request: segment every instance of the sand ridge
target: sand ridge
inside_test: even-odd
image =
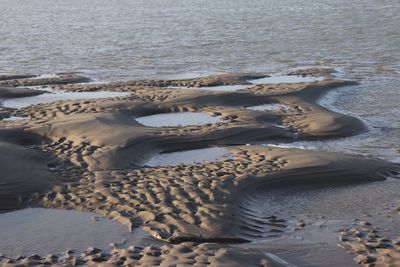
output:
[[[4,86],[0,85],[0,99],[15,98],[31,96],[39,95],[45,93],[45,91],[32,89],[16,87],[8,86]]]
[[[79,83],[84,82],[88,82],[91,80],[84,76],[74,73],[61,73],[59,74],[55,74],[50,77],[34,75],[33,76],[27,75],[2,75],[0,79],[0,85],[8,85],[16,87],[17,86],[38,86],[45,85],[62,84]]]
[[[144,247],[139,247],[131,246],[126,249],[121,249],[115,248],[108,252],[92,247],[79,255],[73,251],[68,251],[63,255],[48,255],[44,257],[37,255],[33,255],[26,257],[21,256],[17,259],[9,259],[0,255],[0,263],[4,266],[24,266],[28,264],[33,265],[76,266],[224,266],[228,267],[235,266],[239,267],[243,266],[279,267],[285,266],[270,259],[255,249],[244,249],[228,247],[217,244],[199,244],[187,242],[177,245],[165,245],[159,248],[150,246]]]

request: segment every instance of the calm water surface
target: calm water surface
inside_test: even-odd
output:
[[[400,159],[400,95],[399,91],[400,61],[400,2],[396,0],[383,0],[378,2],[370,0],[327,0],[315,1],[265,0],[243,1],[179,0],[175,1],[153,0],[97,0],[89,1],[71,0],[67,1],[55,0],[1,0],[0,8],[0,72],[28,72],[50,74],[62,71],[79,71],[99,81],[125,80],[129,79],[189,77],[231,71],[265,71],[276,73],[292,68],[304,66],[326,66],[338,68],[344,77],[362,82],[362,86],[347,88],[331,93],[322,102],[341,111],[358,116],[371,126],[371,132],[357,138],[345,139],[329,144],[323,142],[317,147],[373,155],[396,161]]]
[[[240,1],[186,0],[169,1],[159,0],[97,0],[89,1],[71,0],[67,1],[57,0],[1,0],[0,5],[0,71],[8,71],[53,73],[57,71],[82,71],[103,80],[113,79],[152,78],[196,72],[234,71],[243,70],[270,70],[285,69],[289,66],[316,64],[340,66],[362,78],[373,75],[397,74],[400,60],[399,40],[400,12],[400,2],[396,0],[383,0],[378,2],[370,0],[332,0],[311,1],[271,0]]]

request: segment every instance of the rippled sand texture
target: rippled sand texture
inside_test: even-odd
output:
[[[141,227],[156,239],[168,242],[164,247],[122,248],[107,252],[92,250],[80,256],[68,255],[45,259],[38,256],[17,260],[69,264],[103,262],[141,266],[152,266],[160,264],[191,264],[218,266],[280,266],[276,261],[257,250],[235,247],[229,244],[246,243],[284,231],[288,218],[277,218],[274,214],[258,215],[252,211],[252,201],[244,201],[243,197],[258,189],[276,185],[288,185],[308,183],[326,185],[384,180],[386,176],[398,173],[398,166],[378,159],[370,159],[328,152],[247,145],[272,141],[317,140],[348,136],[367,130],[359,119],[331,111],[316,104],[316,100],[329,89],[355,84],[353,82],[333,79],[328,69],[317,69],[289,74],[322,77],[326,79],[302,83],[251,85],[248,80],[265,77],[267,74],[226,74],[186,80],[149,80],[99,84],[82,83],[85,79],[72,75],[33,79],[2,76],[0,85],[15,86],[38,86],[71,92],[104,91],[126,92],[130,95],[106,99],[61,101],[16,109],[0,108],[3,119],[10,116],[29,117],[29,120],[1,120],[0,138],[2,148],[11,151],[0,156],[0,167],[9,171],[0,175],[0,211],[19,209],[28,206],[52,208],[68,208],[93,212],[115,220],[133,229]],[[140,167],[158,153],[227,145],[232,157],[216,161],[189,165]],[[207,124],[176,127],[145,127],[134,118],[168,112],[202,112],[221,117],[222,121]],[[200,88],[221,85],[250,85],[244,89],[236,91],[204,91]],[[252,110],[243,107],[263,104],[281,104],[288,108],[268,111]],[[14,261],[8,258],[0,258],[1,262]],[[169,86],[190,88],[181,90]]]

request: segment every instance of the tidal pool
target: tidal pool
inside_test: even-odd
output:
[[[290,83],[298,83],[311,82],[320,81],[324,79],[323,77],[315,77],[305,76],[285,75],[278,75],[274,76],[257,79],[249,80],[247,81],[253,84],[271,84]]]
[[[247,109],[259,111],[274,111],[287,110],[290,108],[286,105],[275,103],[271,103],[273,104],[264,104],[253,106],[249,106],[245,108]]]
[[[221,117],[217,116],[213,117],[207,113],[201,112],[181,112],[177,113],[166,113],[140,117],[134,119],[141,124],[148,127],[176,127],[180,126],[201,125],[210,124],[214,123],[221,122]]]
[[[45,93],[40,95],[27,97],[6,99],[2,100],[2,106],[8,108],[23,108],[31,105],[35,105],[40,104],[49,103],[62,100],[68,100],[89,99],[93,99],[114,97],[125,96],[129,93],[117,92],[100,91],[96,92],[69,92],[55,91],[53,92],[49,91],[49,93]]]
[[[29,208],[27,209],[0,214],[0,253],[10,257],[15,257],[19,255],[26,255],[37,254],[42,255],[62,253],[69,249],[77,250],[77,252],[85,250],[92,246],[102,249],[110,249],[109,243],[123,244],[144,243],[147,238],[149,244],[151,239],[140,229],[136,229],[132,234],[127,227],[116,222],[102,217],[97,214],[72,210],[36,208]]]
[[[18,121],[28,119],[27,117],[11,116],[10,117],[2,119],[4,121]]]
[[[227,149],[220,147],[210,147],[212,148],[207,148],[190,150],[159,154],[150,159],[145,165],[153,167],[156,166],[174,166],[184,164],[182,165],[187,165],[199,163],[211,162],[223,160],[227,159],[232,158],[231,154]]]

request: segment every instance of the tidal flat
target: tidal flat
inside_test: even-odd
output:
[[[13,247],[12,252],[0,256],[0,264],[33,264],[87,265],[98,264],[148,266],[186,264],[204,266],[291,266],[300,265],[319,266],[324,263],[331,266],[391,262],[397,262],[396,210],[399,206],[396,190],[387,190],[398,186],[399,165],[382,159],[319,149],[296,149],[297,142],[312,143],[352,137],[369,131],[368,125],[357,117],[331,110],[319,104],[319,100],[330,91],[357,86],[357,82],[336,78],[330,68],[303,69],[286,74],[304,77],[324,77],[324,79],[307,79],[290,83],[262,83],[252,84],[248,81],[270,77],[269,73],[227,73],[180,80],[135,80],[107,83],[91,83],[89,78],[74,74],[57,76],[1,75],[0,86],[7,87],[7,101],[18,99],[19,103],[26,101],[30,105],[0,106],[0,145],[1,149],[0,224],[4,232],[13,234],[31,247],[43,234],[32,232],[22,236],[15,229],[15,211],[26,212],[49,210],[43,218],[32,219],[30,229],[45,225],[51,209],[80,211],[93,216],[95,222],[99,218],[113,230],[96,243],[86,235],[100,235],[106,226],[77,220],[76,229],[82,226],[86,234],[79,237],[87,240],[74,247],[73,237],[65,241],[71,247],[66,251],[54,251],[55,247],[38,246],[33,255],[22,255],[27,251]],[[100,95],[91,99],[68,98],[32,104],[30,88],[21,96],[21,88],[40,86],[42,90],[54,90],[66,95],[75,93]],[[55,215],[49,236],[68,229]],[[227,91],[201,89],[228,85],[232,86],[247,85],[239,90]],[[382,201],[373,206],[360,207],[372,194]],[[13,241],[11,235],[0,241],[2,247]],[[122,240],[120,226],[126,227],[126,239]],[[177,114],[185,115],[183,122],[175,122]],[[147,123],[139,118],[145,118],[154,123]],[[111,247],[103,247],[110,239]],[[84,249],[85,243],[94,245]],[[389,228],[394,231],[378,230]]]

